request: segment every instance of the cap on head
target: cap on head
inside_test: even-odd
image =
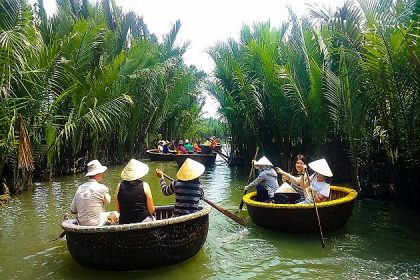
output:
[[[94,176],[98,174],[103,173],[107,170],[107,167],[102,165],[98,160],[91,160],[87,165],[87,172],[85,176],[87,177]]]
[[[205,170],[205,166],[202,164],[196,161],[189,158],[187,158],[184,162],[180,168],[177,173],[177,179],[184,181],[189,181],[197,178],[203,174]]]
[[[328,177],[332,177],[333,175],[333,174],[326,160],[324,159],[321,159],[311,162],[308,164],[311,169],[320,174]]]
[[[131,159],[125,167],[121,173],[121,179],[125,181],[132,181],[137,180],[141,178],[146,175],[149,171],[149,166],[135,159]]]

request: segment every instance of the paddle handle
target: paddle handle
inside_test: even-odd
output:
[[[322,247],[323,248],[325,248],[325,242],[324,240],[322,228],[318,211],[316,204],[315,196],[314,195],[312,191],[313,190],[309,190],[311,194],[313,201],[315,211],[318,224],[320,233],[320,239]],[[309,176],[306,169],[305,170],[306,175],[309,179]]]
[[[247,190],[245,190],[241,199],[240,205],[239,206],[239,210],[242,210],[244,203],[243,196],[246,195],[247,191]],[[247,184],[249,184],[254,168],[254,164],[252,163],[251,169],[247,180]],[[256,151],[254,157],[253,161],[254,160],[255,161],[258,154],[259,148],[257,145]]]
[[[225,209],[209,200],[203,197],[202,200],[204,201],[217,210],[234,221],[245,227],[247,226],[247,225],[246,221],[242,218]],[[174,179],[167,175],[163,173],[163,176],[172,181],[174,181]]]
[[[239,207],[239,210],[242,210],[244,204],[243,195],[244,197],[247,193],[247,190],[245,190],[242,197]]]

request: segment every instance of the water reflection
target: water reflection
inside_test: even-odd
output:
[[[325,234],[326,249],[321,249],[319,235],[297,235],[273,232],[254,226],[245,209],[241,213],[237,211],[249,170],[229,167],[218,157],[215,166],[206,170],[202,177],[206,198],[246,218],[250,227],[245,229],[215,210],[210,213],[210,226],[206,243],[196,256],[178,265],[150,271],[132,272],[114,272],[94,270],[80,266],[71,258],[64,240],[49,242],[61,233],[60,223],[63,215],[69,211],[70,204],[77,187],[85,181],[84,174],[78,174],[55,179],[51,182],[37,184],[32,190],[13,198],[8,205],[0,208],[0,279],[140,279],[313,279],[419,279],[420,269],[420,219],[417,212],[412,212],[399,205],[366,200],[358,200],[351,218],[344,228],[335,232]],[[159,180],[154,173],[154,169],[158,167],[175,179],[178,168],[175,162],[147,162],[151,171],[143,178],[150,184],[156,205],[174,204],[174,197],[162,196],[159,185]],[[123,166],[109,167],[103,182],[108,186],[113,194],[118,183]],[[113,209],[113,203],[108,208]]]

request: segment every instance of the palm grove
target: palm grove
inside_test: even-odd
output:
[[[220,114],[232,137],[232,151],[241,158],[251,158],[257,146],[281,165],[299,151],[312,157],[325,156],[335,168],[335,173],[344,178],[349,174],[355,187],[364,188],[369,181],[381,180],[392,184],[396,190],[414,203],[420,201],[420,189],[418,185],[419,159],[419,4],[412,1],[349,1],[335,11],[310,6],[310,17],[300,19],[290,10],[288,20],[278,28],[272,28],[269,22],[242,27],[240,39],[217,43],[207,51],[215,62],[214,79],[206,84],[207,89],[220,103]],[[112,0],[106,0],[93,5],[87,0],[57,0],[57,12],[52,18],[47,17],[41,0],[32,8],[23,0],[2,0],[0,8],[0,173],[16,191],[27,185],[34,173],[46,177],[80,169],[86,160],[97,158],[113,163],[143,154],[148,143],[154,143],[160,135],[176,139],[188,135],[198,135],[204,126],[198,123],[203,102],[200,92],[206,75],[192,66],[186,66],[181,58],[189,44],[178,46],[174,43],[181,23],[176,23],[161,43],[148,30],[142,19],[132,13],[122,13]]]
[[[363,189],[372,182],[385,182],[398,194],[408,198],[413,205],[420,205],[419,169],[420,103],[419,93],[420,71],[420,48],[419,1],[403,0],[361,0],[356,2],[349,1],[334,11],[315,6],[309,7],[310,17],[299,19],[290,9],[288,21],[278,28],[272,28],[269,22],[242,27],[239,40],[230,39],[211,48],[209,52],[216,64],[215,73],[215,82],[208,84],[208,89],[221,104],[220,113],[228,123],[232,135],[233,149],[250,158],[258,146],[280,164],[286,165],[285,161],[300,152],[313,158],[326,157],[334,168],[335,178],[353,182],[353,186]]]
[[[159,133],[175,139],[195,132],[187,129],[198,129],[193,125],[199,117],[203,102],[200,92],[205,73],[185,64],[182,57],[189,44],[177,46],[175,40],[181,24],[177,21],[161,43],[149,32],[143,19],[132,13],[123,13],[113,1],[105,0],[93,6],[89,1],[57,0],[57,11],[53,17],[47,17],[41,0],[33,8],[24,0],[2,0],[0,7],[0,172],[12,191],[19,191],[29,185],[33,174],[47,178],[56,174],[63,174],[83,168],[85,163],[93,158],[99,158],[109,163],[119,162],[140,154],[148,143],[156,143]]]

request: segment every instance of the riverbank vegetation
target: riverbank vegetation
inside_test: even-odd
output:
[[[214,46],[208,50],[215,63],[215,81],[208,84],[208,89],[220,104],[220,114],[228,124],[232,135],[232,150],[245,158],[251,158],[257,146],[276,163],[287,166],[286,160],[300,152],[313,158],[326,157],[333,168],[336,180],[352,181],[361,190],[373,184],[385,183],[390,189],[418,206],[420,201],[419,171],[420,100],[419,95],[420,73],[420,46],[419,3],[411,0],[383,1],[377,0],[348,1],[335,11],[313,6],[309,8],[310,16],[299,19],[290,9],[289,19],[276,29],[267,22],[243,27],[238,40],[231,39]]]
[[[150,143],[155,144],[159,133],[171,139],[184,137],[184,131],[199,115],[204,102],[199,92],[206,74],[193,67],[185,65],[183,57],[189,43],[175,44],[181,22],[177,21],[161,42],[150,32],[142,18],[133,13],[124,13],[110,0],[99,1],[93,6],[90,1],[58,0],[56,13],[51,17],[47,16],[42,0],[38,0],[33,8],[24,0],[1,0],[0,6],[0,178],[14,193],[30,185],[33,175],[44,178],[83,170],[87,161],[97,157],[107,164],[116,163],[141,154]]]

